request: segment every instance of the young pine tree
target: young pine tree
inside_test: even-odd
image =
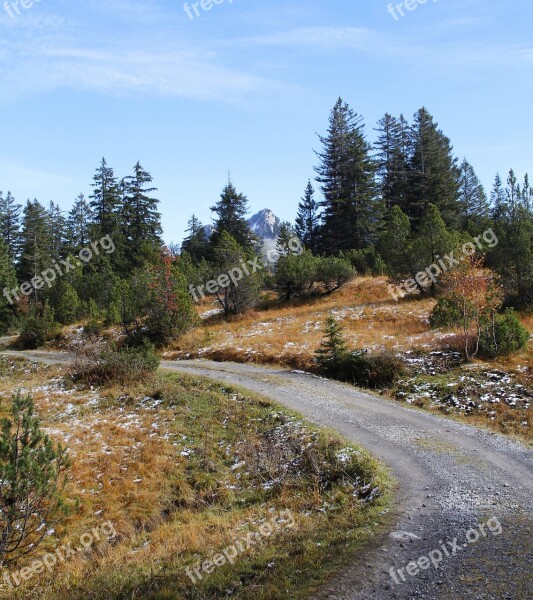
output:
[[[319,347],[315,352],[315,360],[320,370],[326,374],[335,374],[342,366],[347,359],[348,355],[347,345],[343,333],[343,328],[331,314],[326,320],[325,327],[323,331],[324,337]]]
[[[2,429],[0,440],[0,513],[2,517],[0,521],[0,565],[5,566],[35,551],[51,530],[60,521],[67,511],[67,506],[61,495],[66,481],[65,473],[70,464],[66,450],[60,444],[56,447],[48,436],[42,431],[39,419],[35,413],[33,399],[29,396],[23,396],[20,391],[12,397],[11,418],[4,418],[1,423]]]

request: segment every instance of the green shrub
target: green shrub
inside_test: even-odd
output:
[[[502,314],[496,315],[493,323],[489,323],[484,326],[480,338],[480,343],[479,348],[481,354],[490,358],[495,358],[499,356],[507,356],[524,348],[527,344],[529,340],[530,334],[521,323],[516,313],[513,309],[508,309]]]
[[[61,330],[60,325],[55,321],[54,312],[46,302],[41,310],[37,306],[32,306],[28,315],[23,319],[18,342],[23,348],[30,349],[35,349],[43,346],[46,342],[51,340],[58,336]]]
[[[392,352],[384,350],[378,352],[370,353],[362,351],[355,351],[350,353],[347,359],[347,365],[344,369],[347,376],[346,379],[357,385],[370,388],[385,388],[391,386],[405,371],[405,366],[402,360]]]
[[[379,276],[384,274],[387,270],[387,265],[373,245],[367,248],[362,250],[351,250],[344,254],[341,254],[341,257],[348,261],[356,271],[358,273],[364,275],[370,275]]]
[[[291,254],[280,257],[277,263],[274,281],[275,287],[281,296],[287,300],[293,297],[311,291],[316,276],[319,259],[315,258],[309,251],[304,251],[301,255]]]
[[[316,274],[316,281],[324,286],[327,292],[331,292],[346,284],[356,276],[356,272],[348,261],[341,258],[328,257],[317,259]]]
[[[455,327],[460,325],[463,317],[461,313],[460,306],[458,300],[452,297],[444,297],[439,299],[430,316],[430,326],[434,329]]]
[[[80,381],[89,385],[106,385],[114,383],[121,385],[142,381],[154,373],[159,368],[160,360],[153,345],[145,340],[141,346],[124,348],[119,350],[112,348],[100,349],[86,348],[80,356],[78,356],[71,367],[71,377],[76,381]]]

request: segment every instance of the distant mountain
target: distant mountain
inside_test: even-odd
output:
[[[264,209],[253,215],[248,221],[248,224],[252,232],[256,237],[265,242],[268,247],[272,246],[268,242],[274,241],[273,247],[278,237],[281,220],[269,209]],[[212,225],[206,225],[204,228],[206,239],[210,238],[214,230]]]
[[[270,209],[263,209],[254,215],[248,220],[248,224],[252,232],[259,238],[263,240],[276,240],[278,236],[281,221]]]

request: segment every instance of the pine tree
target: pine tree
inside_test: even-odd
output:
[[[139,267],[147,259],[152,255],[160,252],[162,245],[161,232],[161,216],[157,209],[159,201],[150,195],[158,189],[154,187],[149,187],[153,180],[152,176],[137,162],[134,168],[134,175],[123,178],[123,199],[122,218],[125,248],[125,255],[133,268]]]
[[[76,254],[90,243],[90,226],[93,219],[92,212],[82,193],[76,199],[73,207],[69,213],[66,225],[67,249],[68,253]]]
[[[329,254],[337,254],[341,251],[362,248],[370,242],[379,220],[379,205],[377,201],[375,179],[376,166],[370,155],[370,147],[365,137],[362,117],[356,114],[340,97],[330,115],[328,132],[325,137],[319,136],[324,149],[317,153],[320,163],[316,170],[324,199],[321,204],[324,210],[321,232],[320,251]]]
[[[252,248],[254,239],[249,227],[246,218],[248,211],[248,199],[241,193],[237,192],[231,180],[223,190],[220,200],[211,209],[216,215],[213,234],[211,238],[211,245],[213,249],[219,242],[224,232],[231,236],[242,248]]]
[[[458,228],[460,223],[461,207],[459,203],[459,172],[450,141],[438,127],[432,116],[425,108],[421,108],[415,115],[412,131],[412,147],[410,198],[408,215],[416,229],[419,226],[423,215],[429,204],[434,204],[439,210],[447,226],[451,228]]]
[[[318,247],[320,224],[319,205],[314,197],[315,191],[309,179],[304,196],[298,206],[298,212],[295,223],[295,232],[305,247],[315,255],[318,251]]]
[[[193,214],[191,218],[188,222],[187,235],[182,244],[182,251],[188,253],[191,257],[194,264],[198,264],[203,258],[206,258],[208,245],[205,228],[199,219]]]
[[[472,166],[465,158],[460,167],[460,184],[459,201],[461,206],[462,218],[462,228],[473,234],[479,233],[479,229],[486,223],[489,217],[489,205],[485,191]]]
[[[0,191],[0,232],[7,245],[10,256],[13,261],[17,258],[19,249],[20,235],[20,223],[22,206],[17,203],[9,190],[5,199]]]
[[[51,440],[42,430],[39,419],[35,412],[33,399],[29,396],[23,396],[19,390],[13,397],[10,418],[4,418],[1,423],[0,452],[0,479],[1,483],[0,510],[2,517],[0,537],[0,565],[5,566],[35,551],[51,530],[66,513],[66,504],[61,496],[66,480],[65,473],[70,464],[66,449],[60,445],[56,447]]]

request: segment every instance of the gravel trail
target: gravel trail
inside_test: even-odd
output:
[[[314,596],[313,600],[404,600],[418,598],[430,600],[531,600],[533,596],[533,450],[509,438],[412,408],[360,391],[353,387],[305,374],[272,367],[202,361],[163,361],[161,367],[168,370],[203,376],[248,388],[301,413],[311,421],[334,429],[366,448],[389,465],[399,482],[396,522],[392,531],[374,544],[357,564],[350,565]],[[12,354],[51,363],[64,363],[69,355],[47,352],[11,353]]]

